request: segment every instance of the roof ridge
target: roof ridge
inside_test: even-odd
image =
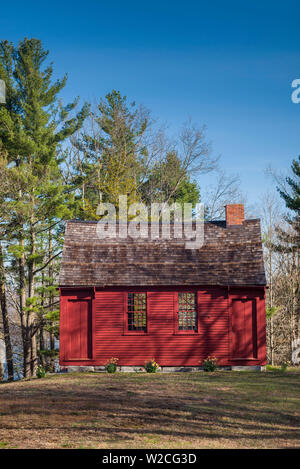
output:
[[[66,220],[66,223],[73,223],[92,224],[96,224],[100,221],[98,220],[87,220],[73,219],[69,219],[71,220]],[[204,223],[207,224],[213,224],[226,223],[226,220],[205,220]],[[234,226],[243,226],[244,223],[256,221],[260,221],[260,218],[250,218],[244,220],[242,225],[230,225],[231,227]],[[152,223],[157,223],[161,224],[161,221],[151,221],[145,222],[141,221],[140,223],[148,223],[148,225]],[[130,223],[130,221],[128,221],[124,222],[117,219],[115,221],[116,224],[123,223]],[[174,223],[182,224],[184,223],[184,219],[182,222],[175,222],[171,220],[170,220],[169,224],[176,224]],[[196,223],[196,220],[192,220],[193,223]]]

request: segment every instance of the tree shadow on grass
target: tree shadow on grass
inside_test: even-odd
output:
[[[177,440],[201,440],[206,439],[228,441],[247,441],[259,446],[262,440],[271,442],[277,440],[289,442],[296,446],[300,445],[299,396],[297,389],[299,376],[275,380],[271,377],[255,378],[257,387],[251,379],[247,389],[247,376],[229,376],[225,374],[219,375],[187,378],[170,376],[147,381],[138,384],[137,380],[110,378],[95,380],[94,386],[81,384],[80,388],[70,382],[59,385],[55,390],[49,386],[48,392],[39,393],[38,383],[29,388],[23,388],[13,395],[8,387],[6,392],[0,392],[1,410],[1,431],[8,434],[18,421],[21,432],[33,429],[42,433],[46,430],[72,435],[91,436],[106,441],[118,440],[122,441],[144,438],[150,435]],[[274,386],[269,395],[258,389],[262,387],[267,389],[270,385]]]

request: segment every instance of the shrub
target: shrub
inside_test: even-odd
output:
[[[145,367],[144,367],[147,373],[156,373],[159,367],[159,364],[154,361],[156,360],[152,359],[150,361],[146,362],[145,363]]]
[[[288,364],[287,366],[287,363],[282,363],[281,366],[281,370],[282,372],[286,372]]]
[[[107,372],[110,373],[115,373],[117,370],[117,366],[118,358],[113,358],[113,357],[106,363],[105,367]]]
[[[207,358],[203,360],[202,366],[204,371],[209,372],[214,372],[217,368],[217,358],[215,357],[208,356]]]
[[[46,375],[46,371],[44,367],[40,365],[37,368],[36,374],[37,378],[44,378]]]
[[[46,349],[42,350],[37,350],[40,365],[43,366],[47,373],[48,372],[53,372],[55,371],[55,367],[56,361],[59,355],[59,350],[57,349],[52,350],[50,349]]]
[[[41,356],[53,358],[57,358],[59,355],[59,349],[55,349],[53,350],[49,349],[45,349],[43,350],[38,350],[38,355]]]

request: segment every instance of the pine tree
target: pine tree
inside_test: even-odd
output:
[[[117,208],[119,195],[128,195],[128,204],[139,200],[139,188],[144,169],[147,156],[145,147],[143,143],[143,138],[148,126],[148,117],[147,113],[136,108],[135,103],[128,104],[126,97],[121,96],[120,92],[113,90],[100,101],[96,112],[91,115],[91,128],[75,141],[75,146],[78,151],[75,158],[75,166],[77,170],[73,181],[75,185],[81,189],[79,199],[81,199],[81,212],[77,216],[85,218],[97,218],[96,213],[97,205],[101,202],[112,202]]]
[[[286,216],[286,220],[290,228],[289,230],[284,230],[279,227],[277,228],[278,240],[279,240],[275,247],[276,251],[287,253],[290,255],[292,268],[294,275],[290,275],[293,280],[291,287],[293,291],[293,301],[290,310],[291,310],[290,319],[292,334],[292,342],[291,347],[293,350],[293,345],[300,335],[300,250],[300,155],[297,160],[293,160],[291,167],[292,175],[286,178],[287,188],[278,188],[280,195],[283,199],[290,214]]]
[[[53,253],[52,258],[47,258],[46,250],[40,249],[39,238],[42,232],[48,231],[62,220],[71,216],[70,209],[72,202],[69,189],[63,184],[60,167],[63,163],[63,153],[60,149],[62,142],[79,130],[89,111],[87,104],[74,116],[70,115],[77,105],[78,99],[64,107],[58,99],[58,94],[66,85],[66,77],[52,83],[53,65],[43,66],[48,54],[43,48],[39,40],[26,38],[16,47],[6,41],[0,42],[0,78],[6,82],[6,105],[0,109],[0,143],[8,155],[8,163],[5,172],[9,188],[5,198],[6,226],[6,235],[10,243],[9,250],[19,288],[19,310],[23,342],[24,364],[24,376],[34,375],[37,363],[36,340],[39,325],[37,321],[40,302],[36,294],[36,278],[60,253]]]
[[[155,202],[172,204],[170,203],[176,202],[182,205],[185,203],[191,203],[193,206],[200,201],[200,191],[196,182],[195,181],[191,181],[186,169],[183,166],[175,151],[172,151],[167,153],[164,159],[154,165],[146,181],[141,188],[143,200],[148,204]]]
[[[8,380],[10,381],[14,379],[14,372],[13,357],[12,346],[11,342],[9,321],[7,304],[5,278],[5,271],[3,251],[1,241],[0,242],[0,307],[2,316],[3,330],[4,339],[6,355],[7,368]]]
[[[73,178],[73,183],[79,190],[77,198],[80,202],[80,209],[76,216],[80,218],[97,218],[96,211],[97,206],[101,201],[113,203],[118,208],[118,195],[127,195],[128,204],[140,201],[146,204],[153,202],[164,202],[171,203],[176,200],[180,203],[189,202],[195,205],[200,199],[199,189],[196,182],[192,181],[189,174],[189,165],[199,159],[206,158],[209,166],[213,163],[206,156],[207,150],[203,140],[203,134],[196,131],[187,135],[188,142],[183,142],[190,156],[181,160],[178,156],[176,151],[165,151],[164,145],[160,141],[161,135],[150,135],[151,125],[151,120],[149,112],[139,108],[133,103],[129,104],[126,97],[121,95],[119,91],[114,90],[101,99],[96,112],[91,115],[89,128],[78,138],[74,140],[75,152],[70,164],[76,168]],[[201,166],[206,170],[207,164],[202,162]]]
[[[291,167],[292,172],[294,176],[287,177],[286,180],[288,187],[287,189],[278,188],[279,193],[285,202],[287,208],[292,212],[292,216],[287,217],[287,220],[292,228],[298,233],[300,232],[300,155],[297,160],[293,160]],[[294,239],[293,244],[297,243],[297,245],[300,245],[299,239],[298,237]]]

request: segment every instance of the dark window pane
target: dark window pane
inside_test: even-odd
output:
[[[181,292],[183,293],[178,293],[178,330],[190,330],[197,331],[197,308],[196,293],[185,293]]]
[[[147,327],[147,308],[146,293],[128,293],[128,302],[127,300],[128,308],[128,331],[145,331],[146,333]]]

